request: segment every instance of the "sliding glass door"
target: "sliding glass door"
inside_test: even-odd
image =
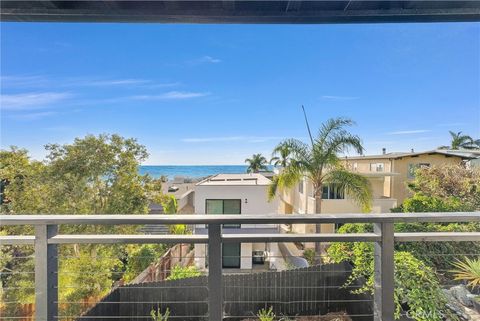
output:
[[[206,214],[241,214],[241,199],[206,199]],[[224,268],[240,268],[241,243],[233,243],[229,244],[222,244],[222,264]],[[240,224],[224,224],[223,227],[226,228],[240,228]]]

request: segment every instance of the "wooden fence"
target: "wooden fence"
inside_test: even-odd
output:
[[[190,251],[190,244],[176,244],[167,250],[167,252],[155,262],[151,264],[141,273],[133,280],[129,284],[135,284],[149,282],[153,282],[162,281],[166,279],[170,274],[172,268],[177,265],[184,267],[193,264],[193,251]]]
[[[372,308],[372,297],[368,295],[356,295],[351,293],[351,289],[358,288],[361,284],[354,284],[349,288],[343,288],[352,268],[346,263],[311,267],[277,272],[272,271],[256,273],[240,274],[228,274],[224,276],[224,311],[225,319],[232,320],[240,320],[245,317],[252,317],[259,309],[272,306],[277,315],[317,315],[332,312],[345,311],[356,321],[373,321]],[[207,276],[179,280],[127,285],[118,288],[78,320],[86,321],[95,320],[111,320],[112,317],[124,321],[144,316],[149,316],[151,310],[159,308],[164,312],[168,306],[172,314],[172,320],[207,320],[208,312],[208,299]]]

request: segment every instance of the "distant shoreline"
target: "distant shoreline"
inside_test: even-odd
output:
[[[222,173],[229,174],[237,174],[246,173],[248,166],[246,165],[140,165],[139,170],[141,175],[147,174],[155,178],[159,178],[163,175],[168,177],[170,181],[176,176],[193,179],[198,179]],[[269,166],[270,169],[274,167]]]

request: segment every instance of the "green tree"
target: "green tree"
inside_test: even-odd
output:
[[[130,282],[148,267],[151,263],[156,261],[164,254],[166,250],[166,246],[162,244],[146,244],[141,246],[129,245],[126,248],[127,257],[126,259],[127,261],[125,269],[125,273],[123,276],[123,280],[126,282]]]
[[[403,206],[415,205],[415,197],[419,198],[420,196],[430,198],[431,202],[434,207],[430,211],[436,211],[435,204],[442,203],[444,208],[437,211],[471,211],[480,210],[480,170],[477,168],[470,168],[460,165],[442,165],[416,169],[414,181],[407,186],[414,193],[414,197],[405,200]],[[421,211],[414,208],[409,209],[414,212]],[[425,212],[429,210],[429,206],[427,204]]]
[[[443,165],[417,169],[414,181],[409,184],[408,188],[413,192],[412,196],[404,200],[401,206],[392,211],[396,212],[403,212],[407,213],[418,212],[442,212],[475,211],[480,209],[480,170],[473,168],[468,168],[458,165]],[[410,252],[416,257],[435,269],[447,271],[452,268],[455,261],[455,254],[462,253],[475,253],[480,252],[480,242],[408,242],[404,243],[396,242],[396,250]],[[480,232],[480,223],[451,223],[447,224],[431,223],[396,223],[395,232]],[[442,273],[443,278],[451,278],[451,273]]]
[[[334,184],[351,197],[363,207],[364,211],[369,211],[372,200],[372,192],[368,179],[358,174],[351,172],[341,165],[341,161],[338,154],[347,151],[352,147],[359,155],[364,151],[359,137],[348,132],[345,128],[354,124],[351,120],[343,118],[330,119],[322,125],[316,137],[310,136],[310,146],[296,139],[289,139],[282,142],[277,147],[288,148],[291,153],[291,159],[288,165],[281,171],[279,175],[275,176],[269,189],[269,198],[271,199],[275,196],[278,189],[292,188],[305,177],[313,184],[313,190],[315,198],[315,213],[320,214],[321,210],[323,185]],[[321,233],[321,226],[316,224],[316,233]],[[316,243],[316,253],[320,254],[320,244]]]
[[[461,131],[456,133],[452,131],[448,131],[451,137],[451,141],[450,145],[446,146],[440,146],[439,149],[450,149],[454,150],[465,149],[476,149],[480,148],[478,144],[478,140],[474,141],[472,137],[468,135],[464,135]]]
[[[148,155],[145,148],[134,139],[129,139],[116,135],[89,135],[83,138],[76,138],[73,143],[64,145],[52,144],[46,146],[48,155],[45,161],[41,162],[29,160],[28,151],[14,147],[0,151],[0,178],[3,182],[1,213],[9,214],[147,214],[150,201],[156,198],[161,191],[161,182],[139,174],[138,167]],[[68,287],[60,287],[60,298],[77,301],[88,296],[101,295],[110,289],[112,283],[120,278],[122,274],[128,268],[128,256],[131,252],[126,251],[125,246],[76,245],[74,246],[60,246],[60,262],[59,273],[68,273],[70,277],[61,276],[62,284],[71,283]],[[5,246],[1,248],[2,256],[0,271],[11,269],[22,271],[30,267],[26,261],[17,258],[33,255],[33,248],[25,246]],[[133,233],[137,230],[136,226],[111,227],[107,226],[76,226],[61,226],[60,233]],[[15,287],[20,284],[33,286],[33,278],[24,278],[20,280],[16,274],[1,274],[2,288]],[[29,302],[28,294],[21,291],[3,291],[2,296],[3,300]],[[0,233],[9,235],[33,233],[31,228],[1,226]],[[69,292],[71,288],[76,288],[75,293]]]
[[[274,149],[272,153],[272,157],[270,161],[270,164],[272,164],[277,167],[281,167],[283,168],[287,166],[288,166],[290,159],[291,152],[287,145],[279,145],[274,148]]]
[[[250,173],[257,173],[262,170],[266,170],[267,168],[267,160],[263,155],[259,154],[253,154],[252,158],[249,158],[245,159],[245,163],[249,164],[248,165],[247,172]]]

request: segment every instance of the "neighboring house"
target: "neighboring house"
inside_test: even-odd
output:
[[[271,182],[267,177],[257,173],[250,174],[218,174],[195,184],[195,214],[250,214],[254,215],[271,214],[276,214],[278,207],[277,201],[267,202],[267,189]],[[223,267],[232,269],[275,268],[276,261],[268,258],[280,256],[278,246],[270,247],[264,243],[239,243],[237,244],[223,244],[222,250],[223,254]],[[272,224],[250,225],[223,225],[223,233],[237,233],[246,234],[253,233],[257,234],[278,233],[278,226]],[[197,267],[202,269],[206,268],[206,245],[199,244],[195,246],[195,260]],[[196,225],[194,234],[206,234],[207,232],[204,225]]]
[[[462,164],[478,156],[476,153],[450,150],[435,150],[423,152],[397,153],[384,153],[380,155],[344,157],[344,164],[349,170],[360,173],[369,179],[372,187],[373,196],[372,213],[389,213],[390,209],[401,204],[405,198],[409,197],[410,193],[407,188],[407,183],[414,179],[415,171],[418,167],[448,164]],[[315,213],[315,202],[312,185],[309,180],[305,179],[294,188],[280,193],[279,213],[292,214],[290,213],[305,214]],[[362,213],[361,208],[339,189],[335,186],[323,186],[322,213]],[[314,232],[314,226],[295,226],[295,232]],[[331,232],[334,227],[325,225],[325,232]]]

